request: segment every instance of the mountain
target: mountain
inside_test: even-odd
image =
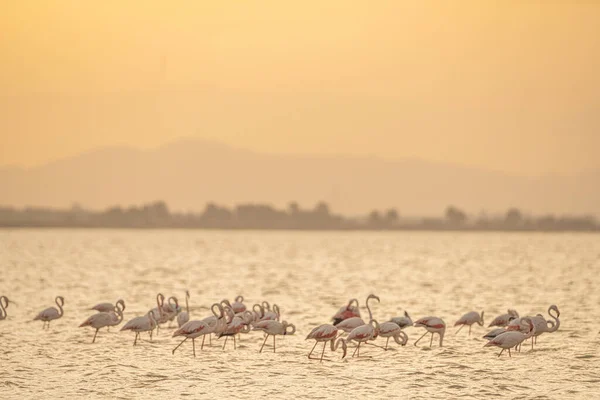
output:
[[[491,213],[503,212],[512,205],[530,213],[600,214],[600,170],[587,172],[576,176],[527,178],[474,168],[412,159],[392,161],[369,157],[345,157],[287,156],[256,153],[213,142],[197,140],[180,140],[150,151],[124,147],[103,148],[30,169],[0,168],[0,205],[66,207],[78,203],[87,208],[102,209],[112,205],[135,205],[154,200],[165,200],[172,210],[201,211],[210,200],[227,206],[245,202],[265,202],[282,208],[292,200],[304,207],[311,207],[320,200],[326,201],[334,211],[350,215],[364,214],[373,209],[397,208],[402,215],[441,215],[447,205],[452,204],[474,214],[484,210]]]

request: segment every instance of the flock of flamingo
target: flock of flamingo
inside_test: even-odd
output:
[[[233,340],[234,351],[237,347],[236,336],[254,331],[262,331],[265,337],[259,352],[263,350],[269,336],[273,336],[273,352],[276,352],[276,335],[293,335],[297,327],[281,319],[280,308],[275,304],[271,305],[266,301],[252,305],[251,311],[244,303],[244,297],[238,296],[233,303],[225,299],[211,306],[212,315],[202,319],[191,320],[189,306],[190,295],[186,290],[184,311],[175,296],[171,296],[165,303],[165,296],[159,293],[156,298],[157,307],[150,310],[144,315],[132,318],[120,330],[135,332],[134,347],[140,339],[140,333],[147,332],[152,340],[153,330],[159,331],[161,325],[177,321],[178,327],[171,336],[184,338],[172,351],[173,355],[186,340],[191,339],[194,357],[196,356],[195,339],[202,336],[201,351],[204,347],[206,336],[212,341],[212,335],[224,339],[223,350],[230,336]],[[414,342],[415,346],[430,332],[430,347],[433,346],[434,334],[438,334],[441,348],[447,324],[440,318],[432,316],[422,318],[413,323],[408,313],[381,323],[374,319],[369,300],[381,301],[378,296],[370,294],[365,302],[369,317],[367,324],[361,317],[358,300],[353,299],[339,309],[332,318],[332,324],[324,324],[316,327],[305,337],[316,341],[307,358],[323,361],[325,350],[329,343],[333,353],[341,346],[343,352],[342,358],[346,357],[348,343],[355,342],[356,346],[352,357],[360,357],[360,346],[369,344],[387,350],[390,338],[403,347],[408,343],[408,336],[404,329],[410,326],[425,328],[425,333]],[[501,348],[499,356],[507,349],[511,358],[511,348],[520,351],[522,342],[530,338],[532,348],[541,334],[555,332],[560,326],[560,313],[556,305],[551,305],[547,311],[552,320],[546,320],[542,314],[520,317],[517,311],[511,309],[495,318],[488,326],[497,327],[483,336],[488,342],[484,347],[493,346]],[[90,309],[97,311],[78,326],[94,328],[93,344],[100,329],[119,325],[123,322],[124,300],[120,299],[115,303],[99,303]],[[50,322],[64,316],[64,298],[57,295],[55,302],[57,306],[44,309],[33,319],[43,321],[43,328],[49,329]],[[457,335],[464,326],[469,326],[469,336],[474,323],[483,326],[484,312],[471,311],[459,318],[453,326],[458,326]],[[0,320],[6,319],[8,305],[14,303],[5,296],[0,296]],[[320,357],[311,357],[318,343],[324,343]],[[370,343],[380,336],[386,339],[385,347]]]

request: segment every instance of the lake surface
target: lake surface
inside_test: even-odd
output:
[[[8,307],[8,319],[0,322],[0,398],[123,398],[169,399],[184,396],[192,398],[290,398],[361,397],[428,398],[600,398],[600,235],[585,234],[448,233],[416,232],[314,232],[260,231],[0,230],[0,293],[19,304]],[[193,357],[190,343],[186,342],[174,356],[171,351],[179,341],[166,328],[150,343],[145,333],[139,346],[132,347],[134,333],[102,330],[92,345],[93,329],[77,327],[90,315],[93,304],[122,298],[126,301],[125,320],[142,315],[155,305],[155,294],[175,295],[183,302],[185,290],[189,288],[192,319],[205,318],[212,303],[242,294],[248,306],[263,300],[280,305],[283,319],[297,325],[297,334],[277,339],[277,353],[266,347],[264,353],[257,353],[264,338],[258,331],[243,335],[238,349],[221,350],[222,338]],[[374,317],[382,322],[407,310],[414,319],[430,315],[442,317],[448,326],[443,348],[428,348],[429,340],[422,340],[418,348],[412,344],[425,331],[412,327],[406,329],[410,341],[404,348],[395,344],[386,352],[374,346],[361,347],[361,357],[341,359],[341,352],[325,354],[328,362],[309,361],[306,356],[315,342],[303,340],[313,327],[330,321],[331,316],[352,297],[358,297],[365,318],[364,300],[369,293],[380,295],[381,303],[372,302]],[[546,313],[552,303],[561,309],[561,326],[557,332],[540,336],[533,352],[528,344],[511,358],[496,356],[500,349],[483,347],[491,318],[514,307],[523,315]],[[41,321],[31,321],[40,310],[53,305],[55,295],[65,296],[65,315],[44,332]],[[457,335],[453,325],[462,313],[485,310],[486,327],[474,326],[471,338],[465,328]]]

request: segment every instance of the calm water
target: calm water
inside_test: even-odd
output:
[[[410,398],[455,397],[599,398],[600,390],[600,236],[584,234],[363,233],[80,230],[4,230],[0,232],[0,292],[19,304],[8,308],[8,319],[0,322],[0,398],[56,398],[77,397],[114,398],[237,397],[252,398],[267,396],[274,398],[349,396]],[[325,355],[331,360],[322,364],[305,358],[314,342],[303,340],[312,327],[329,321],[334,312],[352,296],[363,300],[370,292],[380,295],[382,302],[373,306],[375,318],[382,321],[408,310],[414,319],[428,315],[440,316],[451,326],[464,312],[486,310],[486,325],[494,316],[513,306],[522,314],[545,313],[550,304],[557,304],[561,311],[561,327],[557,333],[541,335],[535,350],[523,345],[524,352],[512,357],[496,357],[498,349],[483,348],[486,329],[476,325],[470,338],[465,329],[457,335],[449,328],[442,348],[417,348],[412,345],[422,330],[408,327],[409,345],[385,352],[375,347],[361,348],[361,358],[340,360],[340,353]],[[153,308],[157,291],[183,299],[186,287],[191,293],[192,319],[206,317],[213,302],[243,294],[248,305],[264,300],[279,304],[284,319],[297,325],[297,334],[278,340],[277,353],[258,352],[263,336],[255,332],[243,336],[238,350],[219,348],[220,340],[193,359],[190,342],[173,356],[170,351],[179,342],[164,330],[152,343],[146,340],[134,348],[132,332],[101,331],[95,344],[91,344],[93,330],[76,327],[92,313],[87,309],[98,302],[126,299],[125,321]],[[42,331],[42,323],[30,321],[41,309],[53,305],[55,295],[65,296],[65,317],[52,323],[50,331]]]

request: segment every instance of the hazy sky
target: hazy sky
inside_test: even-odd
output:
[[[392,158],[415,157],[484,167],[521,174],[570,173],[600,166],[600,2],[592,1],[347,1],[150,1],[18,0],[0,4],[0,163],[33,166],[101,146],[123,144],[147,148],[190,136],[212,139],[262,152],[365,155]]]

